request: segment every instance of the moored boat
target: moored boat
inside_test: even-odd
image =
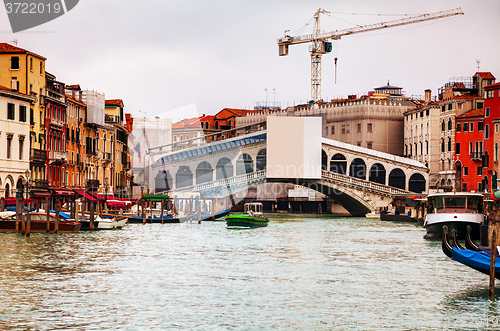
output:
[[[464,239],[467,231],[467,226],[471,226],[471,238],[475,239],[479,239],[479,226],[484,223],[483,206],[483,197],[480,193],[458,192],[447,192],[443,193],[437,193],[431,194],[427,197],[428,201],[428,212],[425,219],[424,226],[426,229],[426,238],[443,238],[443,225],[446,225],[449,231],[457,230],[457,239]]]
[[[245,214],[233,214],[226,216],[226,223],[228,227],[263,227],[268,226],[269,220],[263,216],[263,207],[262,203],[245,203],[244,208]]]
[[[365,218],[370,219],[380,219],[381,217],[380,213],[378,212],[372,212],[365,214]]]
[[[39,212],[31,212],[30,229],[31,233],[36,233],[47,232],[47,213],[41,211]],[[71,233],[80,231],[81,223],[76,221],[73,219],[66,219],[63,217],[59,217],[59,221],[57,223],[57,231],[61,233]],[[56,217],[55,213],[50,212],[49,217],[49,222],[50,232],[55,232]]]
[[[380,219],[384,221],[411,222],[418,222],[422,220],[423,214],[423,205],[425,205],[425,200],[426,200],[424,195],[417,195],[397,194],[392,196],[391,207],[388,212],[384,212],[380,213]]]
[[[109,218],[105,218],[97,217],[96,219],[98,223],[97,229],[99,230],[103,230],[120,229],[127,223],[127,218],[125,217]]]

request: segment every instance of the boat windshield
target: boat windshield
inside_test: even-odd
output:
[[[246,204],[245,207],[245,213],[249,213],[247,212],[251,211],[255,213],[260,213],[262,212],[261,208],[263,207],[259,204]]]
[[[466,205],[466,198],[464,197],[444,197],[445,208],[448,209],[465,209]]]
[[[462,210],[464,212],[482,212],[482,197],[478,196],[438,196],[429,198],[429,206],[431,206],[431,209],[442,210],[439,212],[445,212],[444,209]]]

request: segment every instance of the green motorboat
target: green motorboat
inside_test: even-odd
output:
[[[244,206],[244,214],[233,214],[226,216],[226,222],[228,227],[263,227],[268,226],[269,220],[263,216],[263,207],[262,203],[246,203]]]

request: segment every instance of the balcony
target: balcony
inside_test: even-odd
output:
[[[471,151],[470,156],[473,161],[482,161],[483,157],[483,152],[479,152],[475,151],[477,152],[472,152]]]
[[[49,118],[49,124],[53,126],[60,127],[58,128],[63,128],[65,124],[65,122],[61,120],[53,118]]]
[[[47,190],[49,189],[49,181],[47,180],[34,180],[33,183],[32,189],[36,189]]]
[[[123,165],[123,170],[127,170],[126,171],[131,169],[131,162],[125,162]]]
[[[110,162],[112,159],[111,153],[107,152],[103,152],[105,153],[102,153],[102,160],[105,161]]]
[[[113,115],[105,115],[105,122],[108,123],[123,123],[123,121],[121,121],[119,116]]]
[[[50,163],[66,163],[66,162],[68,158],[68,152],[60,151],[48,151],[48,154]]]
[[[31,160],[46,161],[47,159],[47,152],[46,150],[42,150],[31,148],[30,153],[30,158]]]

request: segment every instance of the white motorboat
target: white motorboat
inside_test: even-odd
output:
[[[483,195],[479,193],[461,192],[447,192],[439,193],[429,194],[427,198],[428,202],[427,208],[428,212],[425,219],[424,226],[427,232],[426,237],[431,238],[442,238],[443,234],[443,226],[446,225],[449,231],[457,230],[458,238],[465,238],[467,231],[467,225],[471,226],[472,231],[471,235],[475,240],[479,238],[480,225],[484,223],[483,204]]]

